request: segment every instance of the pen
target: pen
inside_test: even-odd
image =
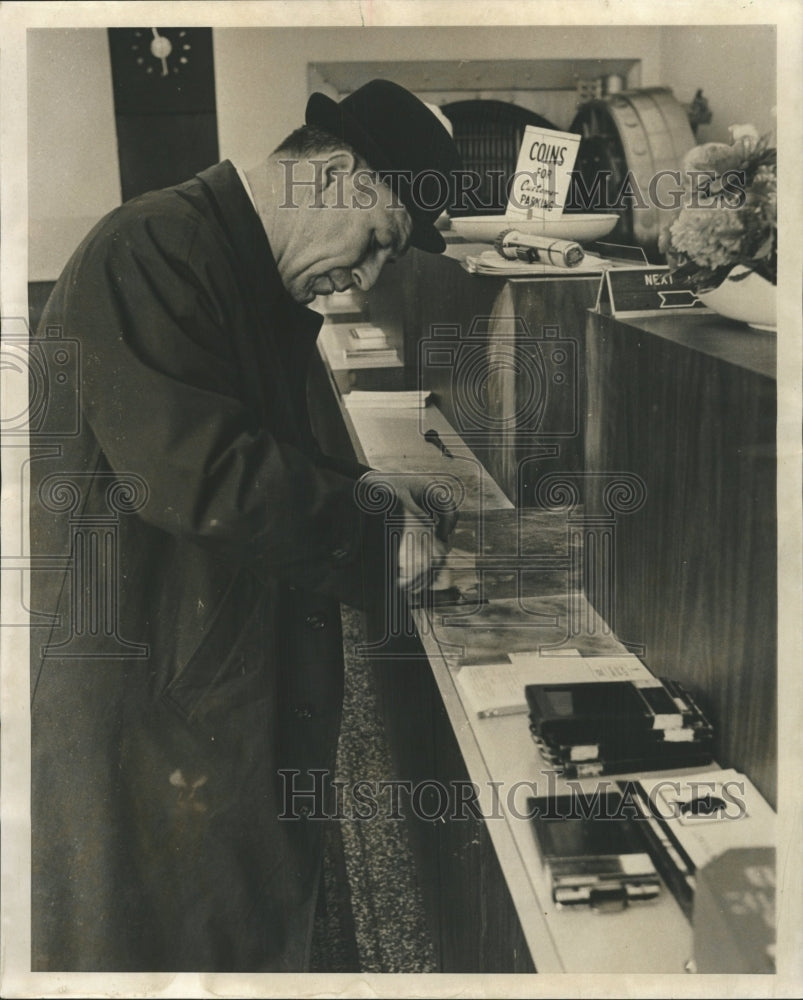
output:
[[[651,816],[645,803],[636,795],[631,800],[636,806],[642,817],[652,829],[661,846],[680,873],[688,888],[694,893],[696,886],[696,879],[663,831],[659,823]]]
[[[441,439],[437,431],[433,429],[428,429],[424,435],[424,439],[438,448],[447,457],[452,458],[454,457],[447,447]]]
[[[528,710],[527,706],[517,705],[512,705],[491,709],[482,710],[478,712],[478,718],[482,719],[499,717],[520,714],[526,714]]]

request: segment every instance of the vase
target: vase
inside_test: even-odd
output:
[[[732,269],[728,277],[716,288],[698,293],[698,298],[706,305],[722,316],[744,322],[756,329],[767,331],[775,331],[777,326],[776,301],[776,286],[754,272],[750,272],[746,277],[736,281],[730,280],[732,276],[745,272],[747,269],[740,265]]]

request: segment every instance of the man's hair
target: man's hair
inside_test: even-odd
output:
[[[364,157],[355,150],[351,144],[344,140],[315,125],[304,125],[293,131],[274,151],[274,155],[278,154],[306,158],[310,158],[318,154],[323,154],[342,149],[351,153],[355,158],[358,167],[363,168],[370,167]]]

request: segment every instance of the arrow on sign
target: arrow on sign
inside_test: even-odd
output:
[[[699,300],[693,291],[689,289],[666,291],[657,292],[661,300],[659,308],[662,309],[685,308],[695,305]]]

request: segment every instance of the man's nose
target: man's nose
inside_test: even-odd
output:
[[[352,280],[359,290],[364,291],[368,291],[374,284],[378,278],[382,268],[384,261],[373,257],[364,261],[352,268]]]

